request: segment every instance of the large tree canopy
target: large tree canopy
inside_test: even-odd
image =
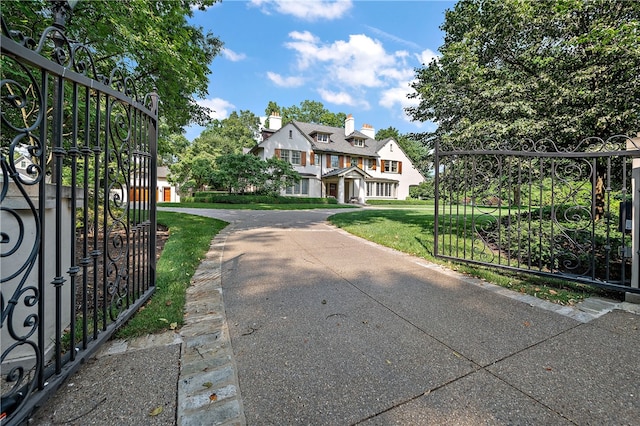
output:
[[[317,101],[303,100],[299,106],[294,105],[290,107],[279,107],[276,102],[270,101],[265,111],[267,117],[273,112],[278,112],[282,118],[283,125],[294,120],[304,122],[324,125],[336,127],[343,127],[347,116],[344,112],[337,113],[333,113],[326,109],[322,103]]]
[[[440,58],[417,70],[417,77],[413,85],[420,104],[407,110],[415,121],[435,121],[439,126],[434,136],[462,146],[468,141],[488,138],[509,139],[551,139],[561,146],[573,147],[582,139],[593,136],[606,138],[616,134],[636,135],[640,127],[640,2],[604,0],[544,0],[532,1],[510,0],[461,0],[453,9],[448,11],[442,28],[446,34]]]
[[[200,190],[205,186],[210,186],[214,184],[214,178],[219,175],[220,168],[236,163],[232,161],[218,163],[216,159],[225,156],[232,159],[242,155],[244,148],[252,148],[256,143],[259,127],[259,118],[246,109],[239,112],[233,111],[228,118],[213,121],[199,136],[180,153],[180,158],[170,166],[171,175],[170,180],[179,186],[181,190],[186,191],[194,189]]]
[[[196,103],[194,98],[207,96],[209,64],[222,48],[222,41],[200,28],[190,25],[186,18],[192,16],[192,6],[203,8],[212,4],[218,0],[186,0],[166,1],[144,0],[92,0],[78,2],[67,22],[66,31],[68,38],[90,46],[93,50],[93,57],[99,73],[108,75],[116,64],[126,68],[126,72],[134,79],[141,95],[157,89],[161,100],[161,114],[170,132],[180,133],[183,127],[192,123],[207,124],[210,112]],[[1,10],[3,18],[10,30],[17,30],[28,36],[38,40],[45,27],[52,24],[51,2],[43,0],[25,1],[3,1]]]

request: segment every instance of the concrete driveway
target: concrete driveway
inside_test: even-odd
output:
[[[324,222],[333,210],[283,211],[192,210],[187,212],[215,217],[232,223],[225,240],[222,264],[222,285],[226,312],[246,421],[250,425],[449,424],[640,424],[640,321],[637,315],[619,310],[595,318],[573,308],[565,308],[492,286],[352,236]]]

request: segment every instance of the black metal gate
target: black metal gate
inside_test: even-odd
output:
[[[637,282],[632,284],[632,244],[632,232],[638,232],[632,221],[632,161],[640,155],[640,142],[624,135],[606,139],[592,138],[584,140],[571,150],[560,149],[550,141],[509,143],[492,141],[460,148],[441,144],[436,147],[435,158],[436,180],[435,255],[442,258],[526,272],[585,283],[620,291],[639,293]]]
[[[10,29],[2,19],[1,52],[1,149],[0,202],[2,397],[2,423],[19,424],[53,392],[150,297],[155,287],[155,275],[157,96],[152,94],[139,98],[130,79],[117,70],[106,77],[97,75],[89,47],[69,42],[60,26],[48,27],[38,42]]]

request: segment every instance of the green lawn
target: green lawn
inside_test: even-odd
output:
[[[328,218],[330,222],[350,233],[382,245],[446,266],[451,269],[477,277],[507,288],[565,305],[572,305],[589,296],[604,294],[601,290],[593,287],[560,280],[556,280],[527,274],[515,274],[508,271],[492,269],[485,267],[449,262],[435,258],[433,253],[434,239],[434,211],[432,205],[420,208],[384,209],[365,209],[357,211],[337,214]]]
[[[226,222],[215,219],[179,213],[158,211],[156,220],[169,228],[169,238],[166,243],[156,266],[156,290],[149,302],[134,315],[115,335],[119,338],[129,338],[179,327],[183,324],[186,290],[194,273],[208,250],[213,237],[226,226]]]

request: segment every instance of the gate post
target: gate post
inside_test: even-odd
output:
[[[640,276],[640,158],[634,157],[632,161],[632,249],[631,288],[639,288]],[[632,139],[627,142],[627,150],[640,150],[640,133],[638,133],[636,138]],[[627,292],[625,295],[625,301],[640,304],[640,294]]]

